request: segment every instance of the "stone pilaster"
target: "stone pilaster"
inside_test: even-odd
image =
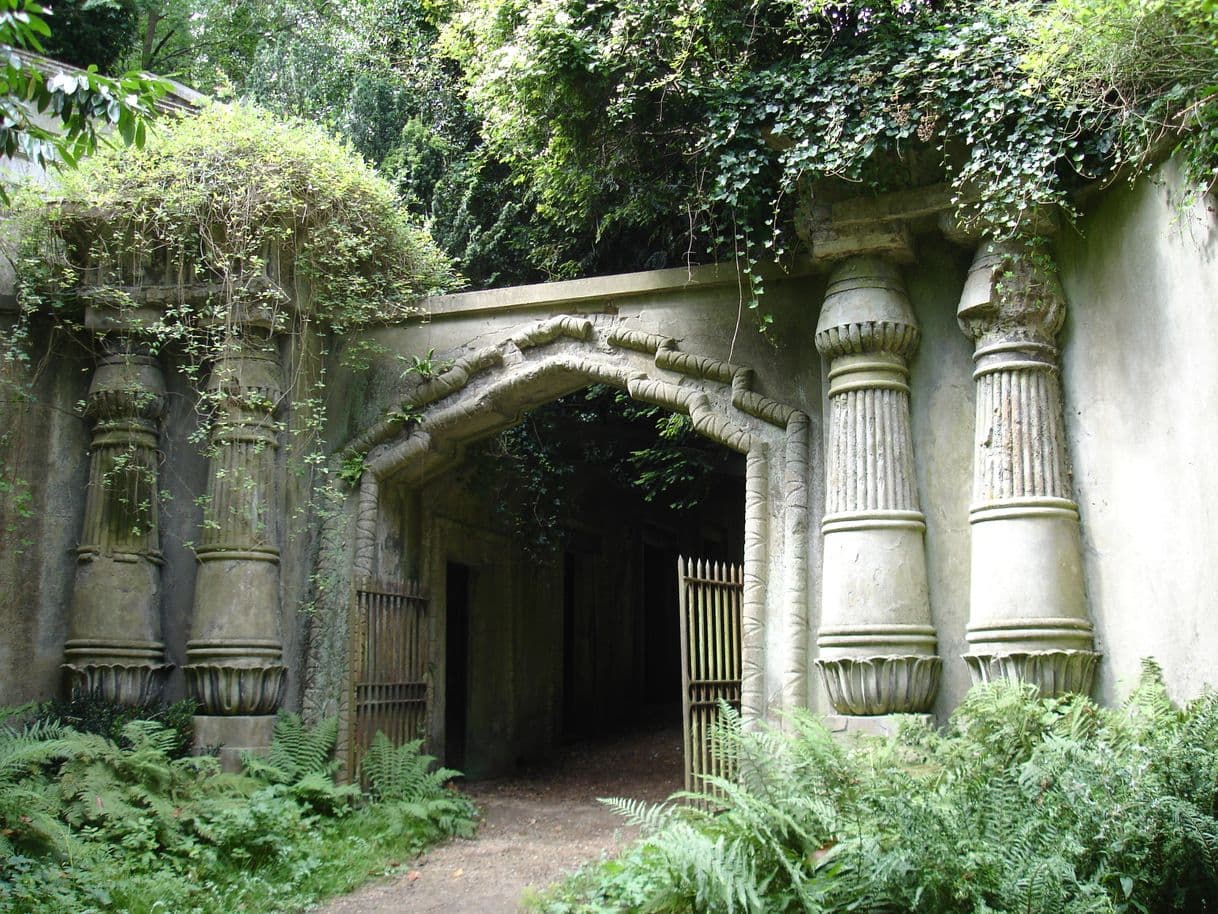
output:
[[[196,581],[192,636],[186,647],[188,691],[201,705],[200,716],[228,718],[272,715],[280,704],[287,681],[281,644],[276,461],[278,438],[275,414],[282,395],[281,368],[273,337],[263,330],[247,326],[231,332],[211,371],[209,390],[215,412],[210,433],[209,475],[203,528],[196,551],[200,565]],[[199,740],[229,744],[228,725],[210,720]],[[251,731],[249,723],[233,723],[234,733]]]
[[[930,614],[923,537],[925,525],[917,497],[909,402],[908,359],[917,347],[920,334],[897,268],[885,258],[861,255],[844,260],[832,273],[816,333],[816,348],[829,363],[829,444],[824,542],[822,620],[818,635],[819,667],[832,704],[840,714],[855,715],[926,712],[937,693],[940,666]]]
[[[89,390],[85,415],[94,421],[85,512],[63,665],[72,694],[97,694],[120,704],[140,704],[160,698],[170,666],[164,663],[160,613],[161,560],[158,518],[158,427],[166,402],[161,368],[144,347],[125,339],[102,339],[103,350]]]
[[[1014,677],[1035,683],[1045,695],[1090,691],[1097,661],[1084,593],[1077,503],[1073,501],[1065,438],[1056,339],[1065,319],[1066,303],[1054,266],[1043,253],[1034,254],[1016,243],[982,245],[971,268],[958,309],[959,326],[975,343],[976,418],[973,504],[970,513],[972,539],[970,616],[967,631],[970,653],[964,656],[975,681]]]

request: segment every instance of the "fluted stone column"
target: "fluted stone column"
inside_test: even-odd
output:
[[[1034,255],[1017,243],[982,244],[971,268],[958,309],[959,326],[975,343],[976,419],[973,505],[970,512],[972,540],[970,613],[967,631],[970,653],[964,657],[976,682],[1007,676],[1035,683],[1045,695],[1090,691],[1098,655],[1093,649],[1093,632],[1085,602],[1077,504],[1073,501],[1055,339],[1065,320],[1066,302],[1054,267],[1043,253]]]
[[[147,349],[127,339],[102,339],[103,350],[88,393],[85,415],[94,421],[83,527],[77,553],[79,559],[70,611],[64,670],[73,695],[92,694],[122,704],[141,704],[160,698],[170,666],[165,664],[160,613],[161,559],[158,518],[158,426],[166,404],[162,370]]]
[[[209,475],[204,522],[197,553],[200,565],[196,581],[192,636],[186,647],[188,692],[202,705],[196,723],[196,744],[252,749],[269,741],[272,716],[279,706],[286,684],[280,629],[280,612],[276,461],[278,438],[275,414],[282,395],[281,367],[273,338],[261,329],[246,327],[232,333],[212,370],[209,385],[215,411],[210,436]]]
[[[857,255],[841,263],[832,274],[816,332],[816,348],[829,363],[830,409],[826,513],[823,522],[824,546],[822,620],[818,635],[819,667],[833,707],[844,715],[877,715],[929,711],[937,691],[940,666],[930,614],[923,538],[925,523],[918,504],[911,430],[907,360],[916,349],[920,334],[896,266],[883,258]]]

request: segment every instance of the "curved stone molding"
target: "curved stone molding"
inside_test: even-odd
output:
[[[201,705],[200,714],[224,716],[273,713],[282,692],[284,679],[281,661],[276,459],[278,432],[275,416],[282,393],[281,368],[274,338],[257,328],[243,327],[235,329],[212,369],[208,387],[214,400],[215,416],[209,437],[210,453],[205,519],[197,552],[200,564],[196,578],[192,637],[186,646],[188,691]]]
[[[745,726],[750,729],[758,726],[766,717],[767,703],[765,684],[766,663],[765,644],[766,624],[767,564],[770,538],[769,517],[769,456],[766,446],[759,444],[748,451],[746,458],[744,551],[742,607],[742,670],[741,707]]]
[[[403,405],[412,406],[418,408],[434,402],[464,387],[475,375],[502,363],[504,354],[496,347],[488,347],[477,351],[471,355],[458,359],[445,371],[434,377],[424,381],[403,401]],[[546,331],[541,331],[538,336],[544,336]]]
[[[667,341],[672,346],[662,346],[657,350],[655,361],[657,368],[673,371],[693,377],[703,378],[724,384],[731,384],[736,373],[740,370],[737,366],[718,360],[694,355],[677,350],[673,341]]]
[[[843,714],[919,713],[926,710],[936,691],[939,665],[930,613],[923,538],[924,518],[918,506],[910,415],[907,359],[916,348],[919,332],[897,268],[880,257],[857,256],[844,261],[831,275],[815,336],[817,349],[829,363],[830,401],[826,507],[823,523],[822,621],[818,634],[819,668],[834,709]]]
[[[85,416],[94,422],[90,452],[89,479],[70,614],[64,666],[70,692],[96,694],[119,704],[140,704],[159,695],[168,671],[161,639],[160,596],[162,558],[159,543],[159,470],[157,452],[160,421],[165,409],[165,387],[159,365],[139,339],[124,337],[101,338],[102,350],[86,401]],[[98,324],[101,319],[90,311],[89,323]]]
[[[513,343],[522,350],[550,343],[560,336],[564,336],[583,341],[589,340],[593,329],[591,320],[565,315],[560,315],[542,322],[511,338]]]
[[[752,369],[738,368],[732,377],[732,403],[735,408],[770,424],[786,428],[796,414],[793,408],[757,393],[752,390],[753,379],[754,375]]]
[[[860,656],[847,659],[821,659],[817,661],[831,703],[838,713],[865,716],[899,713],[923,713],[931,710],[937,693],[942,661],[936,656]]]
[[[670,338],[635,329],[623,327],[617,327],[610,332],[607,338],[609,344],[618,347],[640,352],[649,355],[654,355],[662,348],[666,349],[675,347],[675,341]]]
[[[788,547],[785,575],[788,601],[786,629],[786,656],[783,671],[783,708],[806,707],[809,698],[807,676],[808,621],[806,612],[808,579],[807,566],[809,522],[809,496],[808,487],[810,451],[810,420],[806,414],[792,410],[786,425],[785,459],[786,465],[784,484],[786,499],[784,510],[785,537]]]
[[[1032,683],[1045,697],[1073,693],[1086,694],[1091,688],[1100,654],[1089,650],[1052,650],[1046,651],[980,655],[967,653],[964,657],[974,681],[980,683],[1006,679]]]
[[[273,714],[281,704],[287,683],[287,668],[281,664],[266,666],[238,666],[204,663],[194,663],[184,668],[188,693],[199,702],[206,714],[224,716]]]
[[[130,706],[136,706],[156,703],[162,700],[166,681],[174,666],[167,664],[141,663],[137,664],[113,663],[93,663],[81,666],[66,662],[62,667],[66,675],[69,692],[74,698],[100,696],[110,702]]]
[[[1034,255],[1019,243],[982,245],[972,265],[957,312],[960,327],[975,343],[976,414],[973,501],[971,509],[971,588],[967,663],[975,681],[1014,676],[1035,682],[1047,696],[1068,691],[1089,692],[1097,660],[1084,594],[1078,508],[1072,497],[1055,339],[1065,320],[1066,301],[1054,269],[1043,253]]]

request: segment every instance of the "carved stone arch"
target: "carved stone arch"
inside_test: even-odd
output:
[[[419,383],[404,399],[397,419],[389,418],[352,441],[346,453],[366,455],[357,501],[352,572],[355,579],[394,573],[401,563],[379,555],[384,494],[399,487],[418,487],[461,461],[468,444],[519,422],[526,411],[595,382],[626,390],[632,398],[690,416],[696,432],[746,457],[742,714],[747,726],[774,716],[779,709],[807,705],[807,600],[809,416],[754,390],[752,369],[680,350],[677,340],[630,327],[628,321],[609,315],[582,317],[562,315],[530,325],[497,343],[455,358],[445,372]]]

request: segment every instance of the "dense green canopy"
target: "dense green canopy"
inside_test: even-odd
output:
[[[1209,184],[1217,161],[1218,7],[1210,0],[453,0],[216,2],[212,0],[148,0],[126,60],[181,77],[202,89],[252,98],[273,110],[318,119],[342,134],[395,181],[405,207],[431,220],[432,232],[476,286],[724,258],[770,259],[793,247],[789,229],[795,201],[808,188],[821,195],[946,180],[956,187],[967,212],[999,230],[1016,231],[1029,207],[1068,201],[1073,189],[1178,143],[1195,182]]]

